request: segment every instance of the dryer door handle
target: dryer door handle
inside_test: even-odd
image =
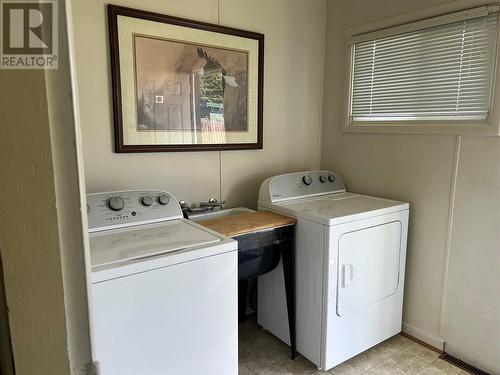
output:
[[[342,266],[343,272],[343,283],[342,288],[346,288],[352,285],[354,277],[354,269],[352,264],[345,264]]]

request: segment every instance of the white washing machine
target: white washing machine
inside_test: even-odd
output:
[[[95,355],[103,375],[168,375],[221,374],[234,375],[238,373],[237,313],[237,279],[238,273],[237,242],[183,218],[179,203],[171,194],[161,191],[121,191],[87,195],[92,271],[93,329]]]
[[[259,197],[259,209],[272,211],[297,218],[295,241],[296,329],[297,350],[321,369],[327,370],[362,352],[401,331],[409,204],[347,192],[343,181],[336,173],[328,171],[312,171],[280,175],[267,179],[261,186]],[[258,323],[282,340],[289,343],[288,322],[284,319],[286,308],[281,265],[273,271],[260,277],[258,281]]]

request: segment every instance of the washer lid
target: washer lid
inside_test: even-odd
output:
[[[277,203],[273,207],[285,213],[291,214],[292,216],[299,217],[327,225],[334,225],[338,224],[386,214],[403,210],[409,207],[407,203],[351,193],[340,193],[309,198]]]
[[[91,263],[92,267],[108,266],[139,259],[151,257],[156,255],[170,253],[202,246],[210,244],[219,243],[223,239],[210,232],[205,230],[201,227],[184,220],[172,220],[159,223],[98,232],[90,234],[90,245]]]

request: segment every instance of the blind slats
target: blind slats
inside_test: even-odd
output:
[[[453,44],[472,43],[476,44],[488,40],[487,36],[482,33],[478,33],[478,35],[468,34],[462,39],[462,35],[457,35],[456,30],[454,35],[446,36],[447,37],[442,36],[430,38],[427,36],[422,36],[418,38],[412,38],[412,40],[399,40],[390,44],[379,42],[376,46],[377,52],[391,51],[394,48],[398,47],[402,49],[409,49],[418,44],[424,51],[426,47],[431,50],[436,45],[440,45],[452,43]],[[358,45],[358,49],[361,55],[366,54],[370,55],[372,51],[373,41],[368,44],[362,45]],[[427,41],[426,45],[422,46],[423,41]]]
[[[391,78],[397,80],[406,77],[408,73],[412,73],[422,79],[438,77],[453,77],[460,76],[463,72],[459,69],[454,69],[451,71],[449,70],[453,68],[446,69],[441,69],[421,71],[417,69],[411,70],[405,70],[391,71],[390,69],[374,74],[365,74],[363,79],[362,77],[359,82],[370,82],[370,83],[374,80],[383,80],[387,78]],[[467,68],[468,75],[468,79],[475,77],[481,77],[488,72],[488,66],[480,66],[480,67]]]
[[[489,111],[492,75],[497,32],[498,12],[493,12],[488,15],[400,34],[374,38],[354,44],[351,101],[351,121],[427,120],[452,119],[458,120],[486,119]]]
[[[398,57],[408,60],[424,60],[430,57],[448,58],[451,59],[458,55],[467,58],[478,54],[487,50],[489,43],[478,43],[472,47],[464,45],[461,43],[457,43],[453,45],[449,44],[445,45],[436,45],[431,49],[427,49],[427,47],[417,46],[413,46],[407,49],[398,48]],[[377,56],[379,64],[385,61],[394,61],[394,51],[381,52],[378,48],[374,51],[370,52],[370,54],[365,57],[358,55],[360,63],[365,62],[372,62],[374,54]],[[419,55],[415,56],[414,51],[418,48],[419,50]],[[443,48],[438,50],[437,48]]]
[[[398,35],[397,38],[393,37],[387,37],[383,39],[378,39],[378,48],[389,48],[396,45],[404,45],[411,43],[419,42],[422,40],[430,40],[438,42],[438,41],[446,39],[453,39],[457,37],[457,29],[461,30],[462,29],[455,26],[449,30],[444,30],[440,27],[434,32],[427,30],[416,33]],[[460,39],[463,37],[468,40],[484,36],[484,26],[490,27],[495,25],[495,20],[491,20],[490,22],[484,23],[479,27],[470,26],[466,35],[460,35]],[[372,45],[373,40],[358,43],[356,44],[361,48]]]
[[[376,89],[389,88],[394,88],[396,87],[403,88],[409,85],[427,86],[428,94],[431,95],[435,87],[439,87],[440,84],[452,82],[452,88],[450,89],[450,93],[455,93],[452,95],[456,96],[456,92],[462,88],[467,88],[467,80],[465,79],[460,80],[460,75],[456,75],[451,77],[445,76],[440,76],[433,78],[421,78],[416,76],[406,80],[398,79],[388,79],[383,82],[375,82],[371,83],[369,82],[364,85],[354,85],[355,90],[358,87],[366,89],[368,88],[374,100],[377,98],[372,95],[376,92]],[[484,87],[489,82],[489,78],[480,76],[482,77],[471,76],[471,79],[476,83],[481,83],[481,87]],[[378,86],[375,88],[371,86]]]
[[[404,99],[405,98],[417,98],[421,97],[423,98],[427,98],[427,94],[424,91],[408,90],[407,91],[399,93],[387,91],[379,92],[379,94],[384,96],[388,100],[398,100],[398,98]],[[466,91],[470,96],[478,95],[476,96],[484,96],[483,91],[471,89]],[[448,97],[446,89],[436,92],[435,97],[437,98],[442,97]],[[370,95],[359,95],[355,97],[361,100],[366,99],[370,99]]]

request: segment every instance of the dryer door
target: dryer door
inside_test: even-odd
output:
[[[401,233],[402,229],[401,222],[395,221],[342,234],[338,240],[337,287],[337,315],[341,316],[349,314],[394,294],[397,290],[399,282],[399,274],[401,246]]]

